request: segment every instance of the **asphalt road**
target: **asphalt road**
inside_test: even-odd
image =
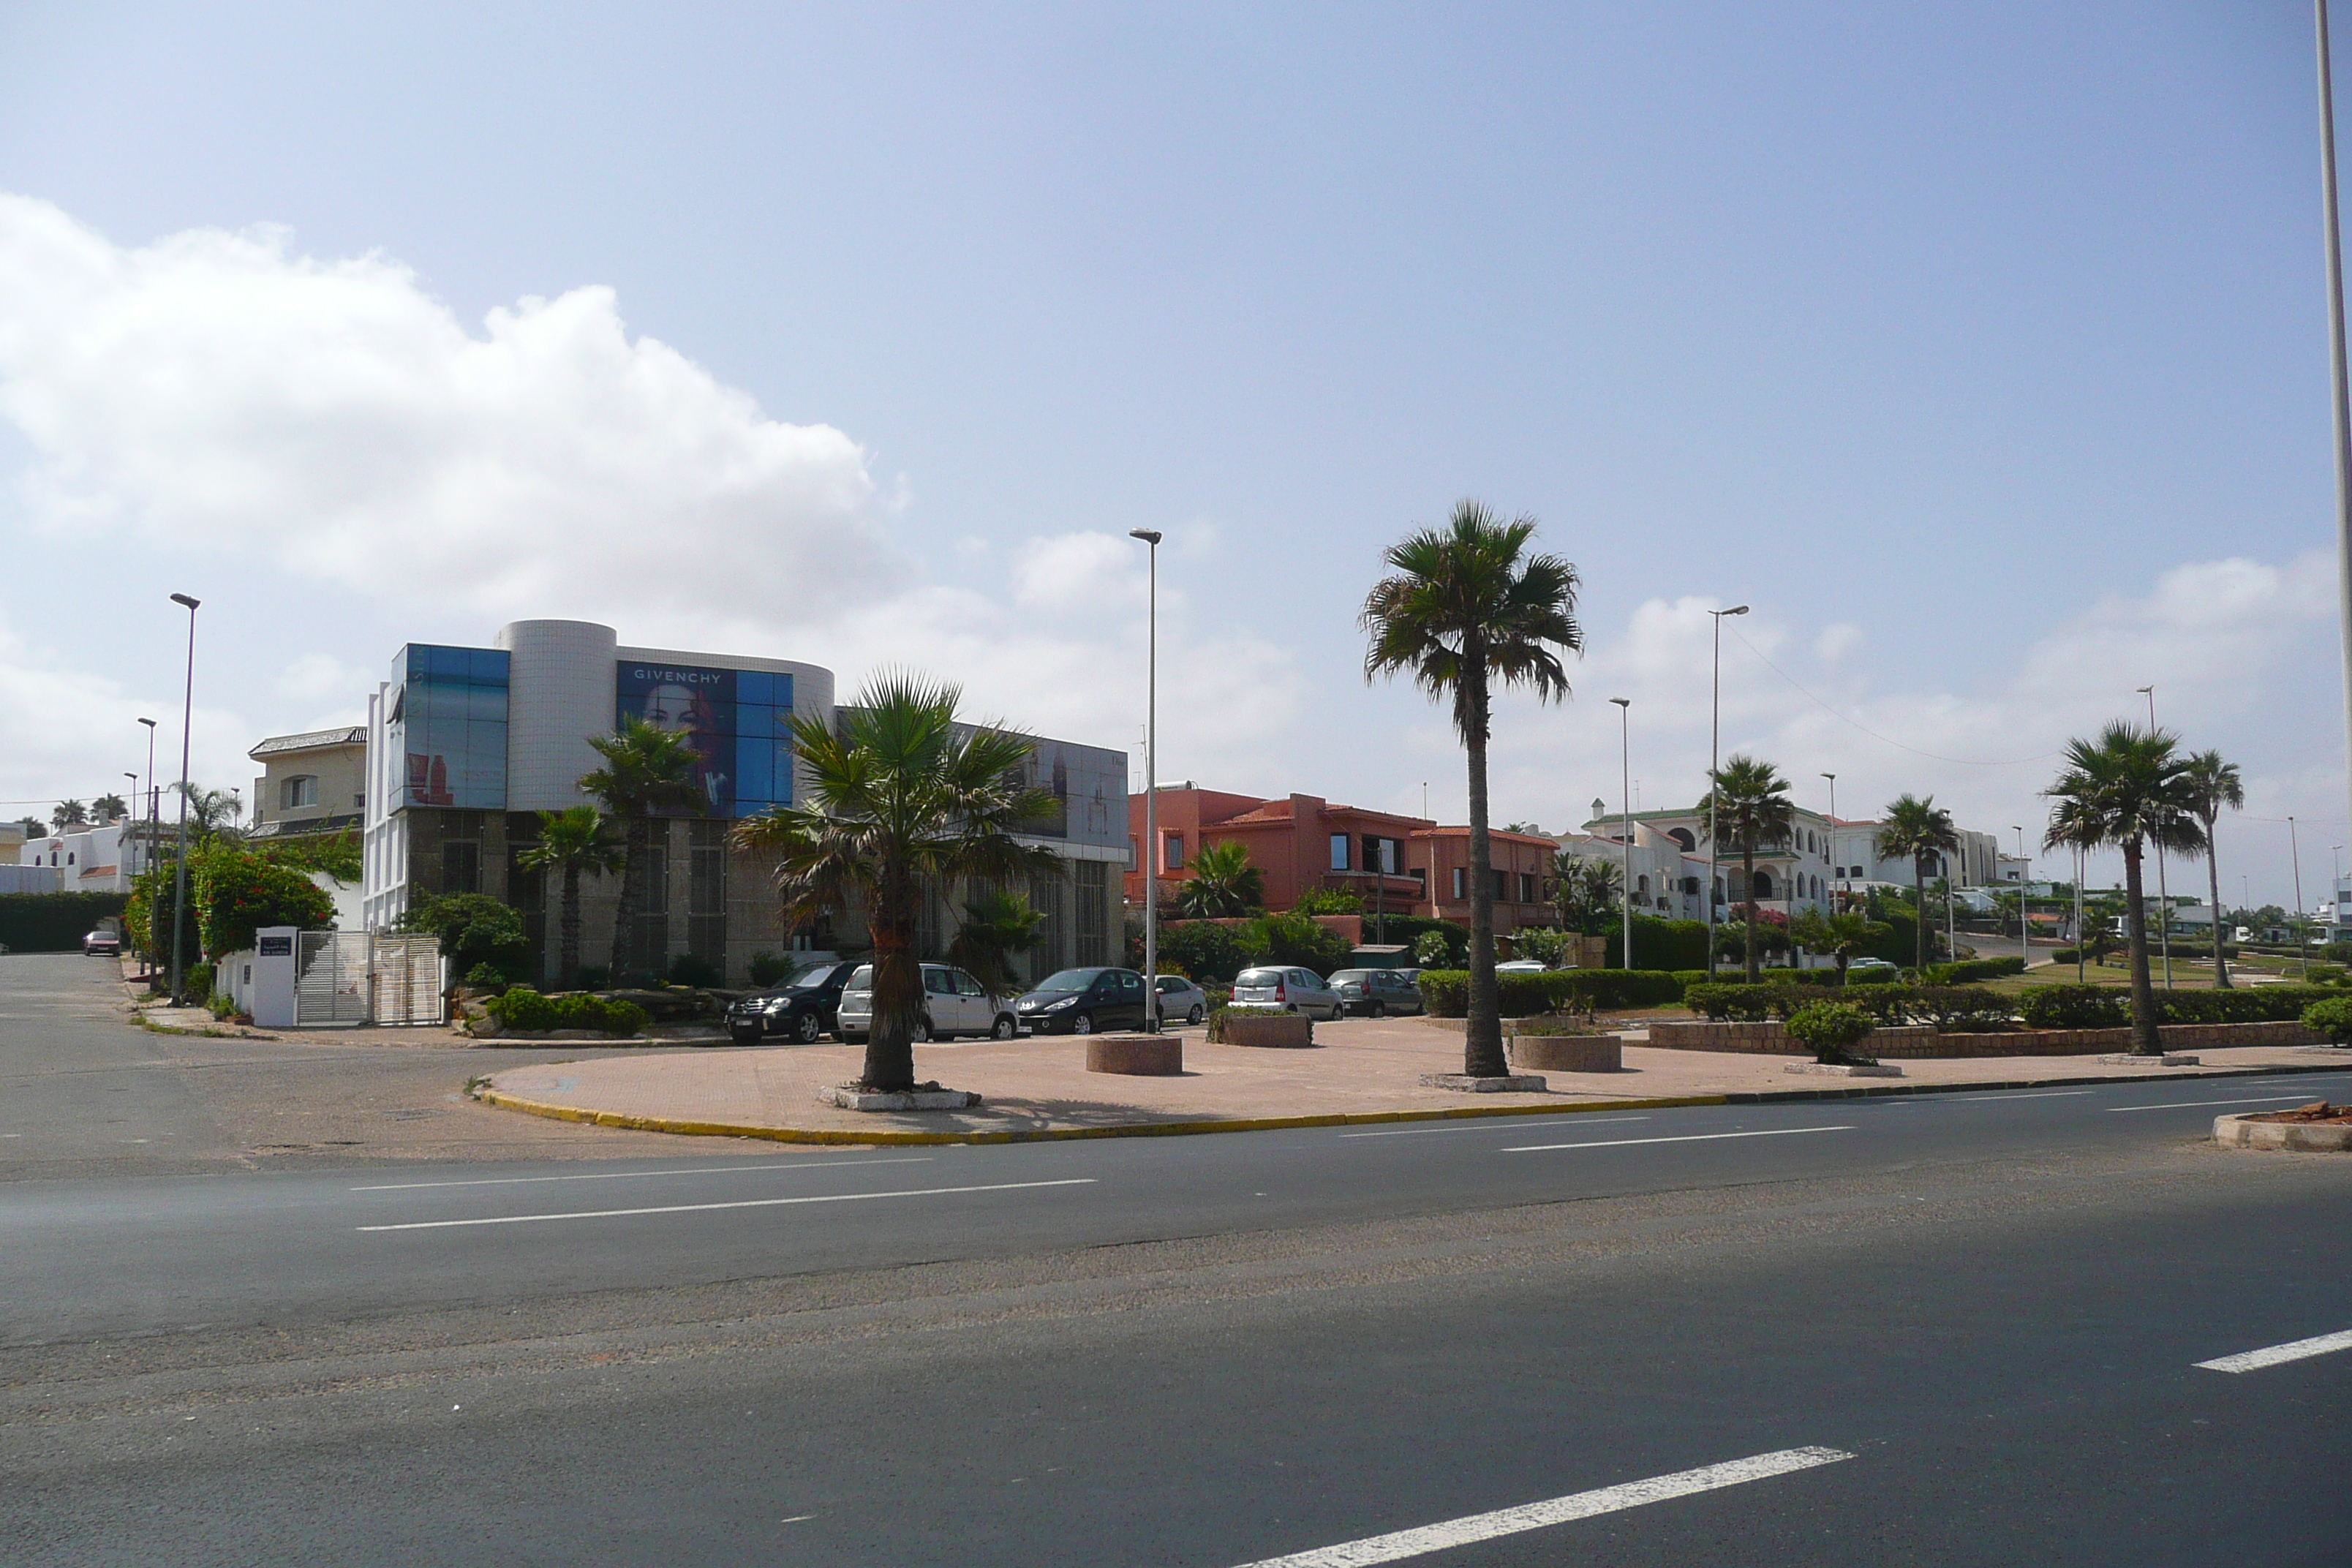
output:
[[[1344,1553],[1311,1562],[1646,1563],[2339,1563],[2351,1553],[2352,1349],[2235,1373],[2195,1363],[2352,1328],[2352,1161],[2222,1152],[2197,1142],[2217,1110],[2344,1092],[2352,1079],[2277,1079],[958,1150],[746,1153],[737,1143],[668,1161],[501,1161],[20,1180],[0,1184],[0,1555],[12,1562],[1256,1563],[1404,1530],[1444,1527],[1410,1558]],[[1454,1521],[1798,1449],[1806,1467],[1636,1505],[1606,1489],[1492,1540]],[[0,1053],[40,1010],[0,999]]]

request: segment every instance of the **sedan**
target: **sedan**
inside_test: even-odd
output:
[[[1184,1023],[1197,1025],[1204,1020],[1208,1008],[1208,999],[1204,992],[1190,978],[1162,973],[1157,977],[1160,1019],[1163,1025],[1173,1019],[1181,1019]]]
[[[1271,1007],[1337,1020],[1345,1009],[1340,995],[1310,971],[1302,968],[1262,966],[1244,970],[1236,977],[1233,995],[1234,1005]]]
[[[1143,975],[1124,968],[1075,968],[1054,973],[1014,1003],[1020,1023],[1036,1034],[1069,1033],[1088,1035],[1108,1029],[1140,1029],[1145,1020]]]
[[[1425,1009],[1412,973],[1390,969],[1342,970],[1330,977],[1329,985],[1340,996],[1343,1011],[1377,1018],[1390,1013],[1420,1014]]]
[[[119,935],[115,931],[101,929],[89,931],[82,940],[85,954],[94,955],[119,956],[121,945]]]

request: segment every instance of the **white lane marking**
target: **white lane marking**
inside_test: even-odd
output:
[[[1045,1181],[837,1194],[828,1194],[592,1211],[581,1211],[363,1226],[354,1228],[361,1232],[387,1232],[609,1217],[616,1217],[847,1202],[919,1196],[995,1192],[1094,1184],[1093,1177]]]
[[[1612,1147],[1761,1137],[1856,1130],[1853,1124],[1796,1128],[1604,1141],[1505,1148],[1502,1152],[1522,1152],[1602,1147]]]
[[[1852,1453],[1822,1447],[1807,1447],[1775,1452],[1382,1535],[1255,1562],[1243,1568],[1364,1568],[1682,1497],[1801,1471],[1855,1458]]]
[[[2087,1089],[2001,1093],[1942,1097],[1923,1097],[1917,1103],[1927,1103],[1936,1100],[1947,1100],[1953,1103],[1978,1103],[2044,1098],[2079,1097],[2087,1096],[2095,1091]],[[1885,1103],[1901,1103],[1898,1101],[1889,1101]]]
[[[2195,1363],[2198,1368],[2234,1373],[2242,1373],[2345,1350],[2352,1350],[2352,1329]]]
[[[2105,1108],[2108,1113],[2125,1113],[2169,1109],[2200,1108],[2253,1103],[2268,1103],[2295,1100],[2307,1100],[2311,1097],[2306,1093],[2258,1097],[2242,1097],[2231,1099]]]
[[[872,1165],[929,1162],[931,1156],[846,1161],[840,1160],[806,1163],[751,1164],[734,1166],[585,1173],[516,1178],[489,1178],[382,1184],[353,1187],[346,1190],[355,1193],[612,1179],[625,1179],[760,1171],[819,1169],[824,1168],[846,1169]]]
[[[1427,1127],[1339,1134],[1341,1139],[1376,1138],[1425,1134],[1438,1132],[1459,1132],[1476,1131],[1497,1132],[1527,1131],[1526,1123],[1507,1127],[1485,1125]],[[1576,1125],[1580,1126],[1601,1125],[1644,1121],[1652,1119],[1646,1116],[1599,1118],[1589,1121],[1538,1122],[1538,1126]]]

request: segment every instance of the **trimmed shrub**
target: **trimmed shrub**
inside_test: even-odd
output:
[[[2301,1014],[2300,1021],[2307,1028],[2337,1045],[2352,1044],[2352,997],[2338,996],[2309,1004]]]
[[[186,964],[183,971],[183,983],[184,998],[190,1005],[205,1005],[212,994],[215,982],[215,967],[211,963],[199,960]]]
[[[1158,955],[1163,965],[1179,964],[1191,976],[1230,983],[1241,966],[1241,952],[1233,931],[1207,921],[1188,921],[1163,926],[1158,933]]]
[[[611,1001],[584,993],[569,993],[548,996],[529,986],[517,985],[484,1003],[485,1011],[503,1027],[525,1032],[561,1029],[593,1030],[613,1036],[631,1036],[642,1032],[650,1020],[645,1009],[628,1001]]]
[[[2118,987],[2060,984],[2030,987],[2019,997],[2019,1014],[2030,1027],[2043,1029],[2108,1028],[2128,1026],[2130,1019],[2129,995]]]
[[[1704,967],[1706,957],[1706,926],[1701,921],[1666,919],[1637,912],[1633,917],[1633,969],[1636,971],[1667,971]],[[1622,921],[1612,918],[1601,933],[1606,940],[1607,962],[1612,965],[1623,963],[1624,949]]]
[[[1560,970],[1535,973],[1501,973],[1496,976],[1498,1012],[1504,1017],[1527,1017],[1572,1009],[1584,1011],[1662,1005],[1681,999],[1685,988],[1679,976],[1667,972],[1610,970]],[[1423,970],[1417,980],[1425,1008],[1432,1016],[1465,1016],[1469,977],[1467,970]]]
[[[1855,1055],[1854,1048],[1874,1031],[1875,1026],[1870,1016],[1858,1007],[1843,1003],[1816,1000],[1796,1009],[1786,1018],[1786,1034],[1812,1049],[1818,1063],[1832,1065],[1874,1065],[1870,1058]]]
[[[1638,969],[1631,970],[1563,970],[1542,977],[1554,984],[1556,1003],[1574,1002],[1587,1010],[1648,1007],[1671,1005],[1682,999],[1685,984],[1680,974],[1671,972]]]
[[[0,945],[18,952],[79,951],[83,937],[106,916],[123,916],[128,898],[124,893],[75,892],[0,895]],[[134,935],[143,943],[145,927],[142,922]],[[192,931],[189,952],[196,951]]]
[[[1967,961],[1929,965],[1920,975],[1921,984],[1937,986],[1963,985],[2024,973],[2027,966],[2022,956],[2012,956]]]
[[[1897,970],[1872,967],[1859,970],[1849,969],[1846,977],[1846,987],[1886,986],[1899,984],[1901,977]]]
[[[2234,1023],[2298,1020],[2307,1006],[2342,994],[2336,987],[2317,985],[2269,985],[2226,991],[2159,991],[2157,995],[2160,1023]]]
[[[1686,987],[1682,997],[1685,1005],[1713,1022],[1758,1022],[1777,1016],[1773,1004],[1780,999],[1779,988],[1759,984],[1705,983]]]
[[[465,974],[463,983],[467,988],[488,992],[502,992],[509,987],[508,977],[496,966],[487,962],[476,965]]]
[[[1225,1043],[1225,1022],[1231,1017],[1286,1016],[1286,1009],[1265,1005],[1218,1005],[1208,1014],[1206,1043]]]

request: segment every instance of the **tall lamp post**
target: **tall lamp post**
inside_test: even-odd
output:
[[[2165,986],[2168,991],[2173,985],[2168,939],[2170,914],[2167,884],[2165,846],[2159,837],[2155,846],[2159,885],[2159,933]],[[2152,684],[2136,689],[2147,697],[2151,736],[2158,731]]]
[[[2307,945],[2303,931],[2305,914],[2300,884],[2299,847],[2295,816],[2291,815],[2286,818],[2290,830],[2291,852],[2295,905],[2292,928],[2298,952],[2298,974],[2307,979]]]
[[[1621,820],[1622,850],[1621,892],[1623,967],[1629,972],[1633,970],[1633,920],[1631,855],[1633,830],[1631,819],[1630,791],[1630,699],[1613,698],[1610,701],[1621,709],[1621,786],[1623,815]]]
[[[1830,851],[1836,863],[1833,867],[1832,913],[1838,912],[1841,903],[1837,896],[1843,891],[1843,857],[1837,847],[1835,836],[1838,825],[1835,809],[1835,773],[1825,772],[1819,775],[1829,782],[1830,813],[1828,817]]]
[[[174,872],[174,887],[170,994],[173,1006],[184,1005],[183,929],[185,921],[187,826],[189,791],[190,734],[193,707],[193,663],[196,613],[201,601],[180,593],[170,595],[171,600],[189,610],[188,648],[184,701],[183,757],[180,784],[181,793]]]
[[[1717,862],[1716,795],[1716,773],[1719,767],[1720,633],[1723,617],[1748,614],[1749,605],[1743,605],[1727,609],[1708,611],[1713,622],[1713,671],[1712,681],[1708,811],[1708,883],[1705,900],[1706,911],[1707,972],[1711,981],[1716,972],[1716,927],[1715,908],[1717,897]]]
[[[1147,655],[1147,719],[1145,749],[1146,816],[1145,851],[1142,858],[1146,894],[1144,960],[1149,996],[1144,1029],[1149,1035],[1160,1032],[1160,995],[1157,984],[1157,871],[1160,850],[1156,823],[1156,552],[1164,535],[1156,530],[1132,529],[1129,534],[1147,544],[1149,566]]]
[[[2315,0],[2317,71],[2322,150],[2325,262],[2331,369],[2331,392],[2337,503],[2339,646],[2344,675],[2345,725],[2347,745],[2352,745],[2352,396],[2348,396],[2336,163],[2327,1]]]
[[[159,805],[153,784],[154,751],[157,721],[141,716],[136,721],[146,729],[148,755],[146,772],[145,803],[148,806],[143,841],[147,868],[152,868],[152,857],[159,831],[157,819]],[[152,992],[156,967],[155,917],[154,900],[151,898],[148,913],[149,926],[146,957],[147,983]]]

